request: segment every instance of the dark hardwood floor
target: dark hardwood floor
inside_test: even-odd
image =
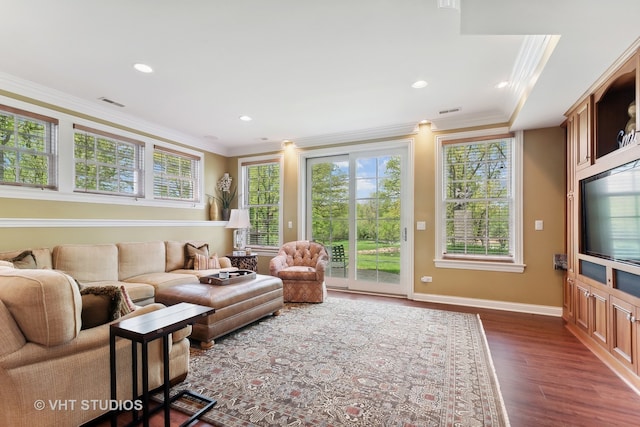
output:
[[[479,314],[484,327],[511,425],[515,427],[526,426],[640,426],[640,397],[564,327],[563,320],[559,318],[519,313],[426,303],[400,299],[339,292],[329,292],[332,297],[356,299],[369,299],[388,303],[475,313]],[[171,425],[178,425],[189,417],[177,411],[172,411]],[[152,419],[152,426],[163,426],[162,413]],[[120,416],[119,425],[125,425],[126,417]],[[194,426],[211,426],[202,421]],[[98,425],[109,426],[108,421]]]

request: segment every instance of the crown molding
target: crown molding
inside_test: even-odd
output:
[[[301,138],[292,140],[298,148],[307,148],[330,145],[358,142],[370,140],[394,138],[416,134],[419,128],[417,123],[403,123],[374,128],[364,129],[353,131],[327,134]],[[239,147],[228,154],[234,156],[249,155],[266,152],[279,151],[282,149],[280,142],[267,142],[250,146]]]
[[[204,138],[199,138],[139,118],[130,114],[114,111],[112,106],[105,106],[73,96],[52,88],[8,74],[0,72],[0,94],[24,102],[32,103],[58,112],[75,115],[86,115],[104,121],[110,122],[119,127],[125,127],[135,133],[153,135],[169,141],[185,145],[209,152],[225,155],[226,148],[219,146]]]
[[[418,131],[418,123],[411,123],[395,124],[382,127],[364,129],[346,132],[327,134],[297,139],[294,142],[300,147],[307,147],[355,142],[378,139],[392,138],[416,134]]]
[[[474,115],[460,115],[433,119],[430,121],[432,130],[437,131],[441,131],[461,129],[506,123],[510,117],[500,112],[493,111],[482,114]]]
[[[393,138],[416,134],[419,128],[417,123],[403,123],[374,128],[364,129],[353,131],[327,134],[301,138],[292,140],[298,148],[307,148],[330,145],[358,142],[370,140]],[[281,142],[268,142],[250,146],[242,147],[233,150],[228,154],[233,156],[248,155],[264,152],[277,151],[281,151]]]

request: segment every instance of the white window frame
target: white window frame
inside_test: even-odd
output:
[[[133,197],[135,198],[144,197],[144,179],[145,175],[144,162],[144,143],[140,141],[86,127],[74,124],[74,192],[83,193],[104,194],[122,197]],[[129,167],[118,165],[117,158],[114,164],[103,164],[106,166],[114,168],[118,170],[131,171],[134,177],[134,190],[130,193],[118,191],[112,191],[100,190],[99,188],[93,189],[79,188],[77,185],[77,165],[82,163],[89,164],[94,164],[99,167],[101,162],[94,160],[80,159],[75,157],[76,135],[89,136],[93,141],[96,146],[98,139],[105,139],[120,145],[130,146],[133,150],[133,157],[132,162],[133,166]],[[99,181],[99,176],[97,176],[95,181]]]
[[[184,181],[188,181],[192,182],[193,193],[191,198],[179,197],[166,197],[156,196],[155,191],[155,185],[157,174],[155,167],[152,167],[152,182],[153,190],[152,194],[154,199],[159,200],[167,200],[185,202],[199,202],[201,199],[201,179],[202,181],[201,165],[202,161],[199,157],[188,153],[183,150],[178,150],[171,148],[167,148],[156,144],[153,147],[152,161],[150,162],[155,165],[155,154],[158,152],[188,160],[190,161],[190,168],[192,171],[193,177],[189,179],[184,178],[180,176],[175,176],[174,178]],[[167,176],[171,177],[173,175],[167,174],[162,174],[162,176]]]
[[[435,267],[442,268],[477,270],[522,273],[525,267],[523,260],[523,160],[523,131],[516,131],[513,144],[512,183],[512,192],[511,237],[513,241],[513,258],[511,262],[497,261],[489,257],[478,256],[471,259],[461,259],[445,258],[443,254],[446,243],[446,233],[444,217],[446,213],[444,199],[445,201],[444,175],[445,171],[444,158],[444,143],[449,140],[482,138],[509,133],[508,128],[497,128],[489,130],[474,131],[439,135],[435,138],[436,177],[435,206],[436,204],[435,227],[436,232],[435,241]]]
[[[47,185],[34,184],[17,181],[2,183],[3,186],[13,186],[20,187],[24,189],[31,188],[57,190],[59,185],[58,178],[58,127],[59,121],[52,117],[50,117],[24,109],[17,108],[6,105],[1,105],[0,110],[4,115],[13,116],[14,120],[23,120],[41,124],[45,128],[44,143],[45,147],[44,151],[29,150],[27,149],[16,147],[6,149],[0,146],[3,152],[16,152],[16,159],[22,154],[27,154],[35,152],[46,158],[47,166],[46,172],[47,176]],[[14,139],[17,143],[17,135],[14,127]],[[17,166],[18,171],[20,166]]]
[[[261,246],[248,244],[251,249],[260,255],[272,255],[278,252],[279,248],[283,243],[283,223],[284,225],[283,210],[284,170],[284,158],[282,154],[279,155],[247,157],[238,159],[239,183],[239,187],[238,203],[240,208],[247,209],[249,208],[247,200],[248,190],[248,181],[246,178],[246,166],[261,165],[278,162],[280,170],[279,195],[278,209],[280,213],[278,224],[278,238],[279,244],[276,246]]]
[[[162,135],[163,128],[152,128],[146,132],[141,129],[139,133],[82,117],[51,109],[27,102],[0,95],[0,104],[27,112],[52,118],[58,121],[54,155],[54,162],[57,172],[57,187],[32,187],[9,184],[0,184],[0,198],[11,198],[29,200],[43,200],[65,202],[172,208],[202,210],[207,205],[204,193],[204,152],[184,147],[167,141],[160,136],[156,138],[147,135]],[[137,140],[143,143],[144,177],[140,180],[144,188],[142,197],[123,197],[119,195],[78,192],[74,191],[75,180],[74,145],[74,123],[100,131],[115,134],[123,137]],[[153,199],[153,146],[160,146],[167,149],[192,155],[199,160],[199,186],[195,191],[199,201]],[[109,116],[113,123],[118,123],[118,119],[126,126],[127,116]],[[133,121],[127,128],[136,129]],[[187,136],[177,135],[176,138]]]

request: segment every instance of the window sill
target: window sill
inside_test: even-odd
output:
[[[434,261],[436,267],[441,268],[474,270],[489,271],[504,272],[517,273],[523,273],[526,266],[525,264],[501,262],[481,261],[453,260],[437,259]]]
[[[252,255],[266,256],[273,257],[277,255],[279,251],[279,248],[260,247],[256,247],[248,245],[246,246],[251,247]]]

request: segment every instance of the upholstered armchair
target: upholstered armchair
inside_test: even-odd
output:
[[[270,260],[270,274],[281,279],[283,283],[283,296],[285,302],[323,302],[326,297],[325,270],[329,260],[328,253],[322,244],[310,241],[292,241],[284,244],[275,257]]]

